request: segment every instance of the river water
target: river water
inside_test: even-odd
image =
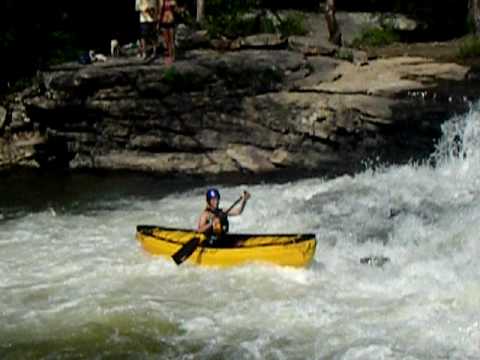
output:
[[[143,252],[134,238],[136,224],[157,224],[193,228],[203,205],[206,184],[138,175],[111,175],[19,173],[3,175],[0,187],[0,359],[7,359],[154,359],[479,359],[480,353],[480,112],[477,108],[444,124],[443,137],[429,163],[370,168],[353,176],[344,176],[328,179],[318,178],[280,183],[219,185],[225,207],[247,188],[253,196],[243,215],[230,221],[233,232],[315,232],[319,241],[312,266],[302,269],[255,264],[226,269],[212,269],[183,265],[178,267],[171,261],[155,258]],[[369,256],[387,257],[391,260],[380,267],[360,263],[360,259]]]

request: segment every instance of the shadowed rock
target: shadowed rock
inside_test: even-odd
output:
[[[372,60],[362,67],[346,61],[320,56],[305,56],[301,52],[286,50],[250,50],[223,53],[211,50],[197,50],[188,52],[170,68],[165,67],[161,58],[147,63],[134,59],[115,59],[86,66],[63,64],[42,73],[42,84],[17,96],[5,105],[10,116],[3,121],[5,133],[37,132],[45,143],[34,147],[30,157],[43,165],[76,168],[96,168],[123,169],[188,174],[261,173],[284,171],[325,173],[354,171],[361,168],[363,159],[379,157],[392,161],[405,161],[432,150],[433,140],[440,135],[440,124],[452,114],[467,110],[467,101],[454,101],[440,94],[450,94],[452,84],[467,84],[468,67],[448,63],[438,63],[422,58],[399,58]],[[467,86],[457,88],[457,96],[466,96],[478,90],[470,81]],[[14,163],[6,154],[10,141],[5,141],[0,156],[3,164]],[[410,96],[419,92],[426,96]]]

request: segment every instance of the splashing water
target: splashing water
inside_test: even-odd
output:
[[[88,186],[63,181],[62,199],[27,207],[9,204],[1,205],[0,230],[0,359],[73,358],[144,358],[325,359],[476,359],[480,357],[480,293],[478,260],[480,253],[480,110],[477,104],[468,114],[454,118],[443,125],[443,136],[431,158],[436,165],[414,164],[367,170],[355,176],[342,176],[332,180],[311,179],[281,184],[261,184],[247,187],[253,195],[242,217],[231,218],[232,232],[316,232],[318,241],[314,263],[308,269],[294,269],[258,264],[220,270],[188,266],[177,267],[173,262],[149,256],[142,251],[134,239],[135,225],[142,224],[194,227],[204,202],[203,185],[176,189],[155,181],[135,182],[133,191],[125,191],[122,183],[101,185],[104,180],[88,180]],[[246,186],[220,186],[226,207]],[[380,268],[359,263],[361,258],[370,255],[386,256],[391,260]]]

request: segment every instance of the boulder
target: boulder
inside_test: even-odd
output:
[[[55,67],[43,74],[43,87],[36,91],[22,93],[15,101],[5,105],[13,116],[8,128],[16,132],[41,128],[40,143],[25,139],[23,158],[34,159],[42,166],[67,166],[74,168],[122,169],[186,174],[267,173],[278,171],[307,172],[351,172],[360,167],[363,160],[377,156],[393,161],[405,161],[432,150],[433,140],[440,135],[440,123],[452,114],[467,110],[471,94],[479,93],[473,82],[462,87],[471,72],[467,67],[451,63],[438,63],[425,58],[409,57],[370,60],[361,66],[345,60],[322,56],[305,56],[299,52],[283,49],[251,49],[232,52],[219,52],[205,49],[184,52],[183,58],[167,68],[161,58],[146,64],[135,59],[83,66],[64,65]],[[438,95],[451,93],[452,86],[458,86],[454,94],[467,99],[458,102]],[[13,154],[18,148],[3,151]],[[19,155],[8,159],[21,159]]]
[[[7,116],[7,111],[4,107],[0,106],[0,131],[3,130],[4,127],[6,122]]]
[[[288,44],[290,49],[298,51],[308,56],[317,56],[321,55],[326,56],[330,56],[334,54],[337,50],[337,46],[330,43],[327,38],[319,38],[304,36],[290,36],[288,39]]]
[[[254,48],[263,49],[267,49],[269,48],[274,49],[281,48],[285,48],[287,44],[287,39],[278,34],[264,33],[266,34],[258,34],[245,37],[235,40],[232,44],[232,48],[239,49],[247,48],[256,49]]]
[[[399,32],[420,34],[427,31],[429,26],[425,23],[414,19],[402,14],[390,13],[373,13],[351,12],[344,12],[340,11],[335,14],[342,33],[343,45],[350,46],[353,42],[364,30],[372,28],[388,28]],[[311,12],[313,13],[305,13],[305,22],[306,26],[309,31],[308,37],[314,39],[320,43],[328,43],[328,34],[326,21],[323,13]]]

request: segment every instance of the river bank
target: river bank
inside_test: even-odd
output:
[[[431,153],[443,122],[454,114],[466,112],[478,93],[478,76],[475,64],[460,63],[435,51],[425,51],[430,45],[395,45],[378,49],[359,50],[349,47],[335,47],[328,43],[315,18],[310,18],[308,35],[283,37],[275,34],[262,34],[230,40],[204,42],[195,33],[196,45],[186,49],[172,68],[166,68],[160,58],[145,62],[132,57],[110,58],[106,62],[87,65],[72,63],[55,66],[42,72],[37,83],[25,91],[10,96],[0,109],[0,128],[3,134],[0,144],[0,164],[4,167],[19,165],[55,168],[128,170],[170,174],[207,175],[293,173],[318,174],[354,172],[363,167],[365,161],[393,162],[398,163],[424,158]],[[431,50],[440,47],[430,43]],[[359,31],[352,25],[350,32]]]

